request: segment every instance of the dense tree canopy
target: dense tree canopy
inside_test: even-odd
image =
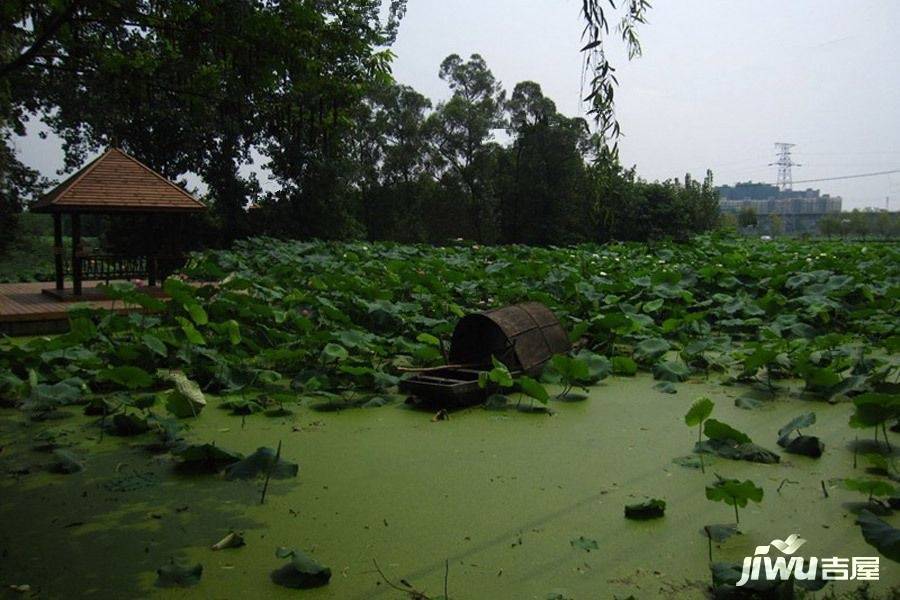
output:
[[[446,57],[437,70],[448,89],[447,99],[436,103],[390,78],[391,44],[405,10],[405,0],[286,0],[279,2],[216,0],[200,3],[178,0],[20,1],[4,4],[0,25],[0,127],[7,142],[0,153],[3,215],[14,214],[43,182],[17,160],[8,140],[23,131],[28,118],[39,118],[63,140],[67,167],[72,170],[103,146],[119,145],[170,178],[199,177],[212,210],[208,226],[199,235],[223,242],[255,232],[290,237],[390,239],[435,242],[461,237],[487,242],[554,244],[591,240],[683,237],[713,226],[717,209],[711,180],[646,184],[619,165],[612,139],[619,127],[610,125],[613,71],[592,82],[591,103],[599,128],[592,134],[587,120],[562,116],[537,82],[520,82],[508,93],[480,55]],[[590,56],[601,59],[607,16],[597,2],[584,2]],[[629,2],[620,29],[632,55],[640,52],[633,26],[643,21],[647,2]],[[269,186],[257,180],[259,171],[272,177]]]

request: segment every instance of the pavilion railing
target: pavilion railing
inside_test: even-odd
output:
[[[81,280],[96,280],[109,281],[117,279],[147,278],[150,285],[155,285],[158,278],[157,258],[150,256],[129,256],[106,254],[87,254],[76,257],[81,267]],[[73,274],[72,264],[70,260],[65,260],[65,272],[69,275]]]

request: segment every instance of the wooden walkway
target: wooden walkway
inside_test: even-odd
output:
[[[122,303],[100,298],[97,291],[93,289],[101,282],[84,282],[85,302],[64,301],[42,293],[42,289],[54,288],[54,282],[28,282],[24,283],[0,284],[0,333],[11,335],[32,335],[48,333],[56,333],[68,330],[68,311],[74,307],[86,305],[93,308],[114,309],[118,312],[125,313],[140,311],[140,307],[124,308]],[[157,287],[153,295],[158,297],[160,291]]]

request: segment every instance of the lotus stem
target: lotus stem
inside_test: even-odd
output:
[[[270,478],[280,458],[280,454],[282,445],[281,439],[279,441],[275,457],[267,472],[266,477],[262,491],[261,497],[260,504],[264,503]]]

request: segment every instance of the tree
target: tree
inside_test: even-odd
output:
[[[226,239],[246,232],[244,207],[260,193],[258,182],[242,173],[256,151],[266,153],[276,178],[290,180],[283,198],[295,208],[284,212],[316,234],[318,225],[335,223],[333,207],[326,207],[340,177],[339,161],[347,135],[346,118],[372,80],[386,77],[391,52],[384,48],[392,42],[406,0],[391,1],[386,22],[380,21],[380,0],[324,0],[314,4],[300,0],[266,3],[249,0],[214,0],[210,2],[127,0],[123,2],[19,2],[0,16],[13,41],[0,66],[0,106],[7,117],[36,111],[65,142],[67,168],[82,163],[86,153],[107,145],[119,145],[171,178],[190,172],[201,175]]]
[[[757,214],[753,207],[745,207],[740,210],[737,217],[739,226],[743,229],[751,227],[756,227],[758,223]]]
[[[870,232],[870,213],[864,212],[857,209],[853,209],[849,216],[848,231],[864,240]]]
[[[831,213],[832,214],[827,214],[820,219],[818,223],[818,228],[820,232],[830,238],[835,235],[840,233],[841,227],[840,218],[837,214]]]
[[[891,213],[886,211],[882,211],[877,214],[875,225],[875,229],[879,235],[881,235],[884,239],[888,239],[893,233],[894,225]]]
[[[361,197],[362,222],[370,239],[392,239],[404,241],[422,241],[428,238],[422,214],[428,212],[426,200],[433,189],[433,181],[428,153],[429,136],[426,126],[427,111],[431,108],[431,101],[410,87],[392,84],[373,87],[359,114],[358,133],[354,152]]]
[[[778,236],[784,233],[784,223],[782,217],[778,214],[774,213],[769,216],[769,232],[774,236]]]
[[[606,52],[606,38],[609,34],[609,9],[617,10],[615,0],[582,0],[582,15],[585,21],[582,38],[587,41],[581,52],[585,53],[584,74],[592,73],[589,82],[589,94],[585,99],[591,106],[589,113],[594,117],[598,127],[599,139],[605,147],[609,141],[613,142],[611,149],[612,154],[617,155],[617,140],[621,133],[620,127],[615,115],[614,98],[615,87],[618,83],[615,74],[615,69],[609,61]],[[616,28],[625,44],[629,60],[641,56],[642,50],[637,33],[637,26],[646,23],[646,13],[651,7],[649,0],[626,0],[621,6],[623,14]]]
[[[583,217],[590,212],[587,171],[584,164],[583,151],[589,140],[588,124],[582,119],[570,119],[558,113],[554,103],[544,96],[539,85],[533,82],[523,82],[516,85],[506,108],[508,116],[507,131],[514,141],[503,155],[501,166],[500,219],[503,240],[510,243],[553,244],[582,241],[590,237],[589,221]]]
[[[501,85],[495,78],[480,55],[474,53],[467,62],[454,53],[447,57],[440,66],[439,75],[450,87],[453,96],[446,102],[439,104],[434,114],[429,117],[429,128],[433,135],[433,145],[438,173],[450,185],[457,184],[462,192],[472,230],[479,242],[487,241],[488,227],[494,222],[495,202],[492,174],[495,168],[497,144],[493,144],[493,131],[503,126],[503,110],[505,95]]]

